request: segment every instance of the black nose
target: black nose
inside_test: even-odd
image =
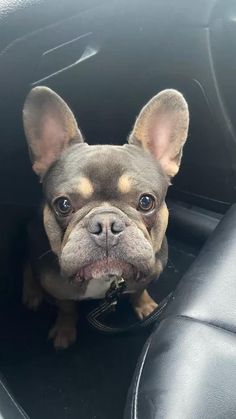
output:
[[[98,245],[102,246],[111,247],[117,244],[120,236],[125,229],[125,224],[123,220],[119,218],[116,214],[108,213],[103,214],[97,214],[92,217],[89,222],[88,226],[88,230]]]

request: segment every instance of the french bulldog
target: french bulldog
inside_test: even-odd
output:
[[[54,341],[55,348],[66,348],[76,340],[76,327],[77,321],[76,302],[85,299],[100,299],[104,297],[114,277],[122,277],[126,283],[125,293],[129,294],[136,314],[141,319],[149,315],[157,306],[146,290],[147,285],[161,274],[167,262],[167,242],[165,236],[168,220],[168,211],[165,201],[166,194],[172,178],[176,175],[179,169],[184,144],[187,138],[189,119],[188,106],[182,94],[172,89],[162,91],[151,99],[141,111],[137,118],[127,143],[121,146],[109,145],[89,145],[85,142],[72,111],[60,96],[47,87],[37,87],[32,89],[26,99],[23,110],[23,122],[33,170],[38,176],[42,184],[44,199],[42,214],[43,230],[48,244],[42,245],[42,234],[31,225],[30,234],[31,261],[25,268],[23,292],[23,301],[31,308],[37,309],[45,292],[54,297],[58,306],[58,316],[55,325],[48,334]]]

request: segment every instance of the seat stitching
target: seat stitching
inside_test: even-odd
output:
[[[190,316],[178,314],[179,315],[171,315],[163,319],[162,321],[167,320],[167,319],[172,317],[176,318],[180,318],[185,319],[189,321],[192,321],[198,323],[215,328],[226,332],[232,334],[236,336],[236,331],[234,331],[210,322],[198,319],[195,318]]]
[[[17,403],[14,399],[13,397],[6,387],[1,381],[0,384],[13,404],[16,408],[21,414],[23,418],[28,419],[28,417],[23,410]]]
[[[149,350],[150,345],[152,340],[150,336],[148,340],[146,343],[146,347],[143,354],[142,359],[142,361],[140,365],[138,373],[135,380],[134,389],[134,398],[132,403],[133,417],[134,419],[138,419],[138,401],[139,387],[142,373],[148,350]]]

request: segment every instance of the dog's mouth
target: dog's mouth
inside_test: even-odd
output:
[[[140,271],[138,271],[136,267],[124,261],[118,259],[110,258],[106,258],[98,261],[94,261],[84,266],[77,272],[73,278],[74,281],[78,283],[83,283],[84,281],[97,280],[101,280],[101,279],[105,280],[110,281],[112,277],[121,277],[125,280],[135,280],[137,281],[142,279],[143,275]]]

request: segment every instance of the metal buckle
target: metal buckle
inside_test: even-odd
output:
[[[117,277],[111,284],[110,287],[106,293],[105,298],[106,301],[110,303],[116,304],[118,299],[125,289],[126,288],[126,284],[125,280],[121,277]]]

